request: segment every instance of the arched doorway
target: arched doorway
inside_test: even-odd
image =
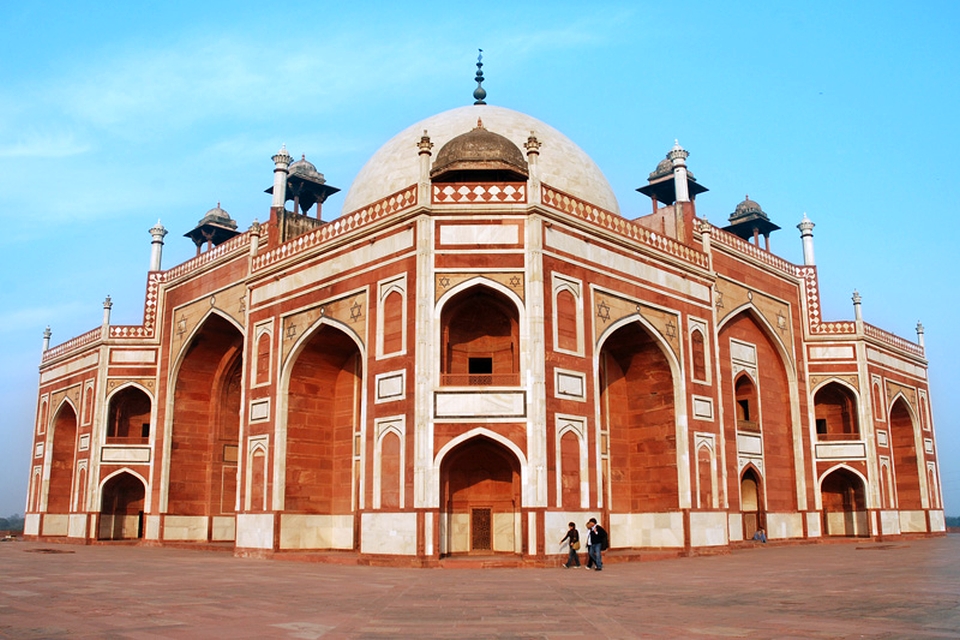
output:
[[[334,515],[351,515],[355,501],[354,436],[359,430],[362,392],[362,358],[357,345],[344,331],[329,325],[322,325],[308,338],[297,355],[289,376],[287,410],[284,510],[291,513]]]
[[[211,516],[234,513],[236,500],[243,338],[241,332],[230,322],[216,313],[208,317],[192,339],[178,371],[175,385],[167,512],[174,515]]]
[[[666,357],[654,337],[637,322],[618,328],[604,343],[599,360],[601,391],[601,416],[603,428],[609,432],[609,460],[605,475],[609,509],[616,513],[664,512],[677,509],[679,505],[677,462],[677,445],[673,374]]]
[[[48,488],[47,513],[54,514],[68,514],[71,509],[71,495],[73,488],[77,432],[77,415],[72,405],[65,402],[58,411],[53,422],[53,437],[50,476]]]
[[[893,452],[895,481],[897,497],[897,505],[900,510],[918,510],[922,508],[920,477],[915,439],[915,424],[910,411],[904,399],[900,396],[894,403],[891,409],[889,418],[891,447]]]
[[[773,512],[792,512],[797,510],[801,493],[798,489],[796,452],[798,444],[794,410],[796,382],[789,357],[781,341],[759,313],[745,308],[723,321],[718,337],[721,391],[727,460],[752,460],[754,477],[760,493],[760,526],[766,529],[762,514],[766,510]],[[728,495],[734,496],[742,490],[740,474],[728,473]],[[743,535],[753,535],[745,529]]]
[[[101,493],[101,506],[100,510],[99,539],[106,540],[139,539],[143,537],[143,521],[145,490],[143,482],[135,476],[125,471],[112,477],[104,483]]]
[[[749,467],[742,473],[740,483],[740,497],[744,539],[749,541],[760,527],[766,529],[763,514],[763,504],[762,487],[759,477],[754,468]]]
[[[821,492],[825,534],[829,536],[865,536],[869,534],[868,527],[864,484],[859,476],[847,469],[839,468],[829,473],[821,482]]]
[[[520,512],[521,495],[519,462],[512,452],[490,439],[481,436],[472,439],[460,445],[446,455],[441,465],[441,494],[443,514],[441,526],[442,554],[466,553],[480,554],[501,553],[523,553]]]

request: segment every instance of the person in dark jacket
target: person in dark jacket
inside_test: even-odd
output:
[[[586,542],[588,554],[588,561],[587,568],[593,568],[597,571],[602,571],[602,551],[608,547],[608,537],[607,533],[597,522],[596,518],[591,518],[586,524],[586,528],[588,529]]]
[[[580,568],[580,564],[578,550],[580,545],[579,540],[580,538],[574,522],[570,522],[568,531],[565,536],[560,540],[561,546],[565,540],[569,542],[569,554],[567,563],[563,565],[566,568]]]

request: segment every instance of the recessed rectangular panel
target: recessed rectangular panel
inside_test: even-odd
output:
[[[506,245],[519,244],[519,226],[513,224],[507,225],[496,225],[475,224],[471,225],[440,225],[440,245],[483,245],[487,244]]]
[[[866,457],[866,448],[863,442],[845,442],[840,443],[816,443],[816,455],[818,459],[858,459]]]
[[[435,414],[437,418],[508,417],[525,417],[525,392],[492,392],[436,392],[435,397]]]
[[[105,446],[101,451],[101,462],[108,463],[148,463],[150,460],[150,447],[134,447],[118,446],[120,447]]]

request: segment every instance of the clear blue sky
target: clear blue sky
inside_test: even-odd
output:
[[[852,319],[851,292],[861,291],[865,321],[914,340],[917,319],[925,324],[933,405],[948,515],[960,515],[960,333],[956,329],[958,284],[947,257],[957,255],[953,210],[960,199],[958,105],[960,101],[960,7],[957,3],[773,2],[593,3],[556,1],[539,3],[329,3],[199,2],[177,11],[178,3],[9,2],[0,21],[0,364],[0,515],[23,512],[43,328],[51,325],[54,345],[99,325],[104,296],[112,295],[114,324],[140,323],[152,226],[159,218],[170,231],[163,259],[166,269],[192,256],[193,246],[183,235],[218,201],[244,228],[268,215],[273,155],[283,142],[296,158],[304,152],[333,185],[346,189],[365,160],[393,134],[424,117],[471,102],[476,47],[483,47],[488,102],[528,113],[563,131],[595,159],[614,187],[625,216],[647,213],[650,202],[635,192],[677,138],[691,153],[688,166],[711,191],[698,198],[698,212],[720,225],[747,193],[784,229],[772,237],[773,251],[799,264],[802,250],[795,226],[805,211],[814,222],[825,320]],[[342,194],[327,202],[327,217],[339,209]]]

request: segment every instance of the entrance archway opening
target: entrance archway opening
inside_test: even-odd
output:
[[[741,514],[742,512],[744,540],[752,539],[757,530],[765,527],[762,505],[762,486],[757,473],[753,468],[748,468],[742,473],[740,484]]]
[[[601,387],[601,421],[609,435],[609,465],[606,471],[610,510],[618,513],[663,512],[677,509],[679,504],[677,464],[677,445],[673,374],[666,357],[653,336],[637,322],[620,327],[604,343],[599,360]]]
[[[896,400],[891,409],[889,418],[891,446],[894,459],[894,468],[897,497],[897,505],[900,510],[918,510],[922,508],[918,458],[915,441],[915,425],[910,412],[901,396]]]
[[[123,472],[109,479],[104,485],[102,491],[98,539],[105,540],[139,539],[143,537],[145,488],[143,482],[132,474]]]
[[[356,344],[345,332],[328,325],[322,325],[307,339],[293,365],[288,384],[285,482],[285,511],[305,514],[344,515],[352,513],[354,501],[354,434],[359,432],[362,371],[361,354]]]
[[[211,516],[234,513],[236,502],[243,336],[235,326],[219,315],[214,314],[208,317],[199,331],[192,339],[178,371],[174,395],[174,407],[168,499],[168,513],[174,515]]]
[[[444,511],[441,524],[442,554],[465,554],[522,553],[522,530],[520,514],[521,494],[519,462],[513,453],[491,439],[480,436],[463,443],[446,455],[441,465],[441,498]]]
[[[831,536],[869,536],[865,496],[865,488],[861,478],[849,470],[840,468],[825,476],[821,483],[821,492],[825,534]]]
[[[52,454],[46,513],[57,514],[65,514],[70,511],[71,497],[73,486],[77,432],[77,415],[72,405],[64,402],[54,418]]]

